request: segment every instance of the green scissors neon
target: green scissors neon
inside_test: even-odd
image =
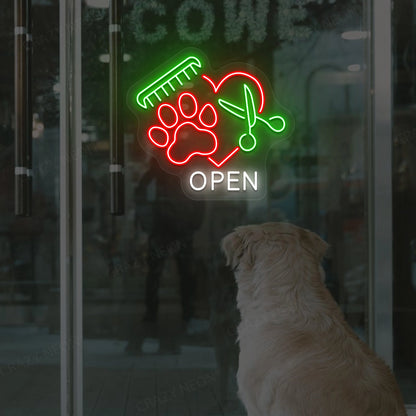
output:
[[[267,120],[257,115],[252,92],[246,83],[244,86],[245,108],[240,107],[223,99],[218,99],[218,104],[229,113],[241,119],[246,120],[246,130],[239,138],[239,145],[242,150],[248,152],[254,150],[257,145],[257,140],[252,131],[258,121],[262,122],[271,130],[276,133],[282,132],[286,128],[286,123],[283,117],[279,116],[273,116],[268,118]],[[276,123],[277,120],[279,124],[279,128],[272,125]]]

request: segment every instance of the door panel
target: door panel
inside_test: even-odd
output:
[[[308,1],[292,4],[288,1],[236,2],[229,0],[112,1],[86,0],[82,4],[82,67],[67,66],[64,77],[59,72],[59,2],[33,0],[32,108],[33,182],[32,217],[14,217],[14,138],[15,126],[13,6],[10,0],[1,10],[0,145],[2,195],[0,199],[0,394],[2,414],[13,415],[65,413],[67,406],[91,415],[145,414],[150,415],[240,415],[245,413],[238,398],[235,376],[238,365],[236,285],[220,250],[220,240],[238,225],[271,221],[287,221],[314,230],[332,246],[324,261],[326,284],[356,333],[367,342],[371,341],[370,267],[369,242],[370,197],[367,184],[371,182],[369,95],[370,85],[368,2]],[[130,93],[171,68],[173,56],[191,50],[205,61],[208,75],[217,83],[228,67],[253,71],[264,86],[268,111],[286,111],[289,130],[275,146],[252,158],[238,139],[247,127],[262,144],[271,138],[257,125],[259,113],[250,121],[246,89],[232,97],[240,112],[246,103],[247,119],[243,124],[238,116],[222,136],[236,140],[241,150],[230,158],[248,178],[254,165],[264,186],[259,198],[235,192],[235,173],[219,164],[198,172],[198,179],[207,178],[207,188],[198,196],[187,188],[180,169],[167,167],[161,156],[170,155],[175,162],[181,157],[149,132],[149,120]],[[412,272],[414,241],[411,232],[412,134],[411,130],[412,100],[412,15],[396,8],[394,175],[394,364],[406,402],[414,402],[414,367],[412,359]],[[82,173],[82,246],[78,226],[59,239],[59,186],[80,201],[74,182]],[[212,96],[185,82],[167,100],[184,122],[188,110],[177,101],[180,92],[193,91],[201,108]],[[59,174],[58,140],[65,135],[73,146],[60,151],[73,173],[66,185]],[[72,238],[63,268],[70,262],[64,288],[60,289],[58,243]],[[58,366],[61,348],[59,329],[60,294],[66,306],[61,309],[65,335],[62,368]],[[78,371],[83,362],[80,347],[71,332],[74,327],[80,336],[83,325],[84,378]],[[76,222],[80,217],[69,199],[64,211]],[[59,103],[60,78],[64,78],[68,101]],[[59,120],[77,118],[82,113],[64,133],[60,131]],[[61,45],[61,54],[75,47],[70,35]],[[73,98],[82,88],[82,109],[76,108]],[[212,195],[216,179],[226,191]],[[152,114],[159,128],[169,119]],[[189,159],[196,164],[211,155],[197,155]],[[70,19],[76,2],[64,4]],[[61,33],[73,33],[74,28],[61,24]],[[59,404],[59,375],[65,384]],[[82,248],[82,274],[76,269]],[[81,141],[82,164],[75,151]],[[77,250],[77,260],[72,264],[71,249]],[[204,128],[202,112],[196,124]]]
[[[327,284],[355,331],[364,339],[368,340],[368,284],[367,163],[368,119],[366,90],[370,64],[367,58],[368,37],[364,2],[357,1],[347,7],[339,2],[308,2],[306,6],[291,7],[288,2],[255,2],[256,11],[231,1],[174,1],[149,3],[133,1],[125,3],[121,13],[122,45],[120,118],[124,126],[125,216],[110,216],[109,157],[112,117],[109,106],[111,58],[109,54],[109,10],[87,3],[83,10],[83,139],[84,287],[85,411],[89,414],[115,414],[122,408],[126,414],[200,415],[243,414],[237,397],[235,375],[238,359],[238,349],[235,343],[239,315],[235,302],[236,289],[233,277],[220,251],[221,238],[238,225],[271,221],[289,221],[313,230],[330,243],[331,251],[324,264]],[[130,88],[148,76],[187,47],[197,48],[210,62],[213,72],[228,64],[243,62],[259,68],[270,85],[267,94],[273,93],[280,104],[291,113],[296,123],[291,136],[270,151],[265,161],[267,176],[265,196],[261,199],[237,198],[231,200],[204,198],[194,201],[184,194],[176,178],[161,168],[141,144],[144,121],[128,100]]]
[[[30,414],[55,415],[59,413],[59,359],[60,355],[59,318],[59,228],[58,224],[59,202],[59,104],[58,100],[59,56],[58,6],[55,2],[32,1],[32,29],[33,49],[31,66],[33,125],[30,119],[28,137],[33,147],[32,167],[33,181],[32,215],[28,217],[15,217],[14,212],[15,189],[14,138],[17,118],[15,111],[15,71],[14,46],[15,38],[13,1],[7,1],[2,4],[0,15],[0,47],[2,62],[0,70],[0,155],[1,161],[0,238],[0,391],[1,413],[5,415],[25,415]]]

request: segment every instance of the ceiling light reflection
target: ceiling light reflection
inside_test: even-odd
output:
[[[348,71],[353,72],[357,72],[361,71],[361,65],[359,64],[352,64],[347,67]]]
[[[109,63],[110,61],[110,55],[108,54],[101,54],[98,59],[99,59],[100,62],[105,63]],[[128,62],[131,61],[132,57],[130,54],[123,54],[123,60],[124,62]]]
[[[88,7],[97,8],[109,8],[109,0],[85,0],[85,2]]]
[[[366,39],[368,36],[368,32],[364,31],[355,30],[351,31],[346,31],[341,34],[341,37],[346,40],[355,40]]]

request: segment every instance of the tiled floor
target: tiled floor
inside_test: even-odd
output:
[[[84,385],[84,416],[241,416],[245,414],[235,394],[235,384],[231,375],[229,384],[230,388],[227,403],[220,403],[218,389],[218,379],[214,349],[209,346],[182,345],[173,353],[146,354],[142,353],[130,354],[125,353],[126,341],[101,340],[86,340],[84,346],[85,362]],[[6,331],[0,334],[0,416],[59,416],[60,379],[59,370],[59,337],[40,331],[20,329],[20,332]],[[26,343],[22,342],[22,337],[26,339]]]
[[[172,370],[168,371],[140,370],[111,370],[100,368],[87,368],[84,388],[85,402],[84,415],[89,416],[195,416],[245,415],[240,406],[236,401],[223,405],[218,402],[215,391],[216,376],[214,372],[203,370]],[[33,366],[9,375],[7,381],[1,380],[1,415],[8,416],[59,416],[59,373],[57,367],[45,366]]]
[[[166,345],[157,353],[145,353],[138,351],[132,354],[125,351],[128,342],[108,339],[87,339],[84,343],[84,416],[242,416],[246,414],[237,398],[234,375],[230,373],[228,399],[225,404],[219,400],[219,383],[217,363],[214,348],[209,345],[193,345],[182,342],[178,345]],[[59,336],[34,328],[9,329],[2,327],[0,331],[0,416],[59,416],[60,377],[59,368]],[[404,371],[398,374],[403,394],[409,398],[413,397],[416,389],[416,380],[414,372]],[[145,339],[146,350],[150,351],[155,345],[154,340]]]
[[[220,403],[218,389],[218,378],[213,348],[209,347],[181,346],[177,354],[167,354],[143,355],[122,358],[121,353],[119,360],[114,359],[117,355],[113,353],[113,359],[107,361],[109,365],[105,368],[87,365],[85,372],[85,414],[89,416],[135,415],[158,416],[205,416],[234,415],[239,416],[244,414],[235,394],[235,384],[230,380],[229,400],[226,404]],[[114,349],[125,347],[124,343],[113,345]],[[95,348],[92,341],[89,348]],[[96,345],[96,350],[104,350]]]

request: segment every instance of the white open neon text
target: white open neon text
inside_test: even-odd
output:
[[[214,192],[219,187],[225,187],[226,190],[230,192],[235,192],[258,191],[258,172],[256,171],[252,172],[251,174],[245,171],[229,171],[225,172],[217,171],[211,171],[207,173],[200,171],[194,171],[189,178],[189,184],[192,190],[198,192],[209,190]]]

